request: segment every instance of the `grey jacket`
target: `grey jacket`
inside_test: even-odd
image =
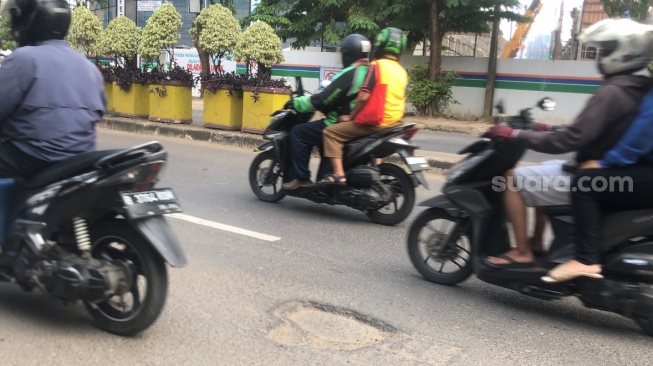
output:
[[[34,46],[20,47],[4,60],[0,69],[0,137],[28,155],[47,162],[55,162],[77,154],[95,150],[96,145],[95,123],[101,120],[106,108],[106,99],[103,86],[103,78],[97,67],[85,57],[69,47],[65,41],[58,40],[43,41]]]
[[[559,154],[577,151],[575,162],[580,163],[589,160],[599,159],[617,143],[633,121],[637,114],[637,106],[653,85],[653,79],[644,76],[630,75],[618,75],[606,79],[604,83],[589,100],[583,110],[571,124],[559,127],[552,132],[520,131],[516,138],[517,142],[529,149],[548,154]]]

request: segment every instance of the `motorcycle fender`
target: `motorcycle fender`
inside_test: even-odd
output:
[[[461,213],[460,209],[454,205],[454,203],[450,201],[448,197],[444,195],[441,195],[431,198],[420,203],[419,206],[424,206],[434,208],[439,208],[445,211],[449,214],[454,217],[460,217]]]
[[[274,148],[274,144],[271,142],[265,142],[265,143],[259,146],[255,149],[255,152],[264,152],[270,150]]]
[[[184,267],[187,263],[187,259],[176,236],[164,216],[154,216],[130,221],[136,230],[141,233],[146,240],[150,243],[169,265],[173,267]]]

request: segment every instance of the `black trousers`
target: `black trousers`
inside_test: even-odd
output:
[[[609,169],[593,169],[580,171],[572,181],[571,192],[577,248],[577,260],[582,263],[588,265],[600,263],[600,254],[602,222],[605,213],[611,211],[653,208],[653,165],[633,165],[628,167]]]
[[[292,165],[294,174],[294,178],[304,181],[309,181],[311,174],[309,167],[310,157],[313,146],[317,146],[320,151],[320,155],[323,156],[323,131],[326,127],[322,118],[321,120],[313,121],[297,125],[292,128],[290,136],[290,141]],[[329,159],[322,159],[317,179],[331,169]]]
[[[28,178],[42,170],[51,164],[51,163],[37,159],[21,151],[9,142],[2,142],[0,145],[0,178]]]

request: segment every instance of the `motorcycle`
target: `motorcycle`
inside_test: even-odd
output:
[[[27,180],[0,179],[0,281],[7,281],[17,284],[26,292],[37,288],[67,302],[82,301],[97,327],[117,335],[132,336],[146,329],[160,316],[167,294],[168,282],[166,262],[174,267],[185,266],[186,259],[180,245],[163,215],[182,211],[171,188],[154,188],[167,161],[167,153],[159,142],[152,142],[122,150],[109,150],[84,153],[57,163]]]
[[[541,279],[551,268],[572,258],[575,252],[573,219],[570,206],[545,207],[545,211],[549,218],[554,237],[547,252],[535,259],[535,266],[527,268],[495,268],[488,265],[483,258],[504,253],[510,249],[510,239],[508,234],[502,191],[495,180],[517,164],[526,149],[504,140],[480,139],[459,152],[468,155],[448,171],[442,194],[420,203],[428,208],[419,215],[411,225],[407,237],[408,252],[412,264],[426,280],[443,285],[454,285],[466,279],[473,273],[482,281],[544,300],[560,299],[566,296],[577,296],[586,307],[617,313],[636,321],[649,335],[653,335],[653,225],[653,209],[611,212],[604,218],[602,237],[601,260],[604,278],[600,280],[584,277],[561,283],[545,283]],[[506,124],[513,128],[525,130],[535,128],[528,108],[520,111],[519,115],[508,118]],[[537,105],[544,110],[552,110],[556,105],[552,99],[544,98]],[[503,103],[496,107],[503,113]]]
[[[348,206],[363,211],[373,222],[385,225],[395,225],[405,220],[412,210],[415,202],[415,188],[420,184],[429,189],[423,171],[431,168],[424,157],[415,156],[414,152],[418,147],[410,142],[410,138],[417,132],[416,124],[408,124],[390,129],[373,135],[352,140],[345,145],[343,159],[347,184],[331,184],[317,183],[313,185],[292,190],[283,190],[281,184],[293,180],[289,145],[291,129],[297,125],[311,120],[313,113],[298,113],[292,110],[278,110],[272,114],[273,118],[264,132],[263,138],[269,140],[256,149],[259,153],[252,162],[249,172],[249,183],[254,194],[260,199],[266,202],[277,202],[287,195],[307,199],[314,202]],[[397,153],[413,174],[411,176],[397,164],[385,163],[377,164],[377,159],[385,158]],[[330,166],[328,159],[322,159],[317,177],[327,174]],[[301,79],[297,78],[297,87],[293,95],[304,95]]]

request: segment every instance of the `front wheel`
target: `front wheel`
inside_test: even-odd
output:
[[[470,238],[471,226],[468,220],[451,217],[440,209],[432,208],[421,213],[411,225],[407,240],[408,252],[413,265],[424,278],[432,282],[445,285],[454,285],[467,279],[472,274],[472,264],[471,255],[472,251]]]
[[[252,190],[256,197],[263,201],[273,203],[278,201],[286,196],[282,189],[283,180],[283,176],[281,172],[281,168],[273,149],[257,154],[250,167],[249,174],[249,182]]]
[[[406,219],[414,207],[415,199],[415,189],[413,180],[402,168],[396,165],[387,163],[379,164],[380,176],[379,180],[381,184],[388,186],[393,190],[393,198],[387,205],[379,209],[372,211],[368,211],[367,215],[373,222],[384,225],[395,225]]]
[[[127,292],[96,304],[85,303],[86,308],[99,328],[114,334],[125,336],[132,336],[146,329],[154,323],[162,311],[167,295],[168,282],[167,269],[163,259],[140,234],[126,222],[121,219],[102,223],[92,229],[91,234],[93,238],[91,254],[94,258],[111,262],[118,261],[127,264],[132,271],[132,286]]]

